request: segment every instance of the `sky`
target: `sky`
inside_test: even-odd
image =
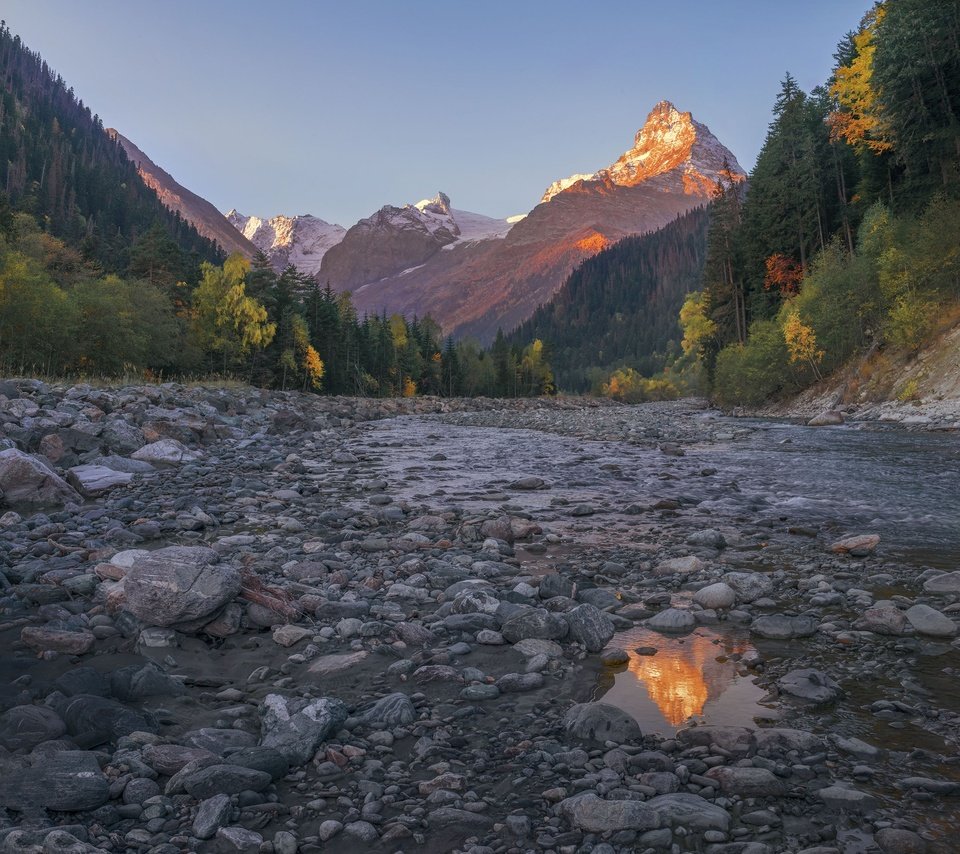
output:
[[[761,147],[780,82],[788,69],[808,92],[828,77],[837,43],[873,3],[869,0],[617,0],[446,0],[313,0],[86,0],[2,0],[0,17],[55,69],[108,127],[115,127],[182,184],[219,207],[262,216],[309,213],[346,226],[388,204],[412,203],[443,190],[455,208],[501,217],[528,212],[554,179],[607,166],[628,148],[653,104],[665,98],[707,125],[749,171]]]

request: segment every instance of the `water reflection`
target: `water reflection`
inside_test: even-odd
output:
[[[759,705],[766,692],[753,684],[751,677],[738,675],[736,659],[751,647],[745,635],[721,635],[702,628],[684,637],[667,636],[641,628],[635,628],[616,635],[609,645],[625,649],[631,658],[624,666],[602,669],[593,698],[617,706],[632,715],[645,731],[673,732],[694,720],[714,724],[751,725],[755,718],[769,719],[775,717],[773,710]],[[644,655],[637,652],[638,648],[656,648],[656,655]]]

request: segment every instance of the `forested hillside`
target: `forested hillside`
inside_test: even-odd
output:
[[[95,263],[110,273],[127,274],[133,245],[154,225],[158,223],[184,252],[194,257],[193,269],[203,260],[220,261],[223,257],[215,245],[199,235],[193,227],[161,204],[154,192],[144,185],[119,143],[109,137],[100,121],[38,54],[30,50],[0,22],[0,189],[14,209],[31,215],[43,229],[79,250],[84,260]]]
[[[579,265],[550,303],[543,306],[510,337],[518,343],[541,338],[547,345],[558,385],[565,390],[582,391],[598,386],[614,370],[625,366],[648,375],[662,371],[668,361],[680,354],[680,328],[677,317],[685,295],[699,287],[704,265],[709,211],[703,207],[682,215],[660,230],[643,236],[627,238]]]
[[[710,229],[703,297],[685,317],[686,346],[699,352],[719,401],[729,404],[754,404],[807,387],[851,358],[889,348],[913,351],[960,316],[960,4],[957,0],[888,0],[879,4],[838,44],[832,77],[808,95],[788,73],[774,107],[774,117],[745,195],[737,187],[719,186]]]

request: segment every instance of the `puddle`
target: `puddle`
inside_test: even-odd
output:
[[[753,683],[754,676],[738,674],[737,658],[752,648],[746,635],[719,634],[703,627],[685,636],[669,636],[638,627],[616,634],[608,646],[624,648],[630,656],[628,664],[602,669],[592,698],[616,706],[635,718],[643,731],[670,735],[692,723],[747,726],[753,726],[757,720],[775,720],[779,716],[774,706],[760,705],[767,692]],[[656,655],[641,655],[635,650],[645,648],[657,648]]]

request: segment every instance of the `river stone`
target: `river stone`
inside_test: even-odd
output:
[[[840,686],[826,674],[814,669],[797,669],[786,674],[778,680],[777,685],[782,693],[815,703],[828,703],[837,699],[842,693]]]
[[[693,601],[705,609],[723,609],[730,608],[736,603],[736,593],[733,588],[723,582],[719,582],[707,586],[696,591],[693,596]]]
[[[93,633],[86,631],[75,631],[56,629],[44,627],[27,626],[22,629],[20,637],[21,641],[28,646],[40,652],[50,651],[70,655],[80,655],[90,651],[96,639]]]
[[[235,567],[218,563],[218,553],[209,548],[172,546],[151,552],[134,563],[124,581],[125,609],[149,625],[165,627],[193,621],[210,616],[239,593],[241,584],[240,574]]]
[[[351,652],[323,656],[315,660],[308,668],[308,672],[319,677],[327,677],[339,675],[351,670],[365,660],[369,654],[366,650],[358,650]]]
[[[376,701],[373,706],[361,715],[362,721],[369,725],[380,725],[392,727],[410,723],[417,718],[416,708],[410,699],[403,692],[395,692]]]
[[[793,751],[803,756],[826,751],[827,745],[822,737],[808,731],[779,727],[770,727],[756,730],[753,735],[756,746],[756,752],[762,756],[783,755]]]
[[[653,570],[653,574],[657,576],[688,575],[698,572],[706,568],[706,563],[698,557],[692,555],[683,557],[669,559],[658,564]]]
[[[582,643],[589,652],[597,652],[603,649],[616,632],[612,620],[605,614],[592,604],[585,603],[577,606],[565,614],[566,619],[569,625],[569,633],[570,639]]]
[[[645,620],[644,624],[647,628],[664,633],[670,633],[675,632],[680,633],[692,630],[696,624],[696,619],[689,611],[673,608],[668,608]]]
[[[272,748],[259,746],[252,746],[229,751],[226,757],[231,764],[265,772],[269,774],[275,780],[286,775],[290,768],[290,763],[280,752]]]
[[[120,701],[130,702],[158,696],[175,696],[184,693],[183,683],[167,675],[153,661],[143,665],[131,665],[114,670],[110,676],[111,693]]]
[[[844,422],[843,414],[838,410],[834,409],[827,409],[808,420],[807,425],[815,427],[822,426],[831,426],[842,425]]]
[[[550,640],[535,638],[529,638],[520,641],[515,644],[513,649],[525,657],[530,658],[540,655],[544,655],[550,659],[563,657],[563,650],[560,645]]]
[[[186,732],[179,739],[191,747],[205,750],[222,757],[231,750],[241,748],[254,746],[258,743],[256,736],[252,733],[241,730],[206,727]]]
[[[960,594],[960,571],[954,571],[941,574],[928,579],[923,586],[925,592],[941,594]]]
[[[681,729],[677,734],[677,740],[685,747],[718,747],[733,758],[743,758],[753,754],[757,748],[752,729],[744,727],[716,725],[706,725]]]
[[[67,480],[78,492],[87,497],[96,497],[116,487],[128,485],[134,476],[129,473],[119,472],[101,465],[88,464],[73,467],[68,470]]]
[[[705,772],[704,776],[718,782],[720,790],[725,794],[736,795],[743,797],[782,796],[785,792],[784,784],[770,771],[764,768],[719,766],[711,768]]]
[[[914,605],[905,612],[905,617],[918,633],[935,637],[952,637],[958,632],[956,623],[939,611],[925,604],[919,603]]]
[[[663,824],[672,827],[682,827],[700,831],[715,830],[726,833],[729,829],[732,819],[730,814],[723,808],[697,795],[679,792],[660,795],[652,798],[646,802],[647,806],[657,812]]]
[[[222,826],[226,825],[230,819],[233,807],[231,797],[227,794],[218,794],[203,801],[198,805],[197,813],[192,826],[192,834],[199,839],[208,839],[213,837]]]
[[[599,742],[612,741],[622,744],[642,741],[642,732],[635,719],[617,707],[600,702],[589,702],[575,705],[569,709],[564,717],[564,726],[568,735],[580,739]]]
[[[689,535],[686,542],[690,545],[721,550],[728,546],[722,533],[714,529],[705,529]]]
[[[873,552],[876,548],[880,540],[880,535],[869,534],[867,535],[859,535],[848,537],[833,543],[830,547],[831,551],[838,554],[848,554],[855,557],[863,557]]]
[[[654,829],[660,826],[661,822],[659,814],[645,803],[637,800],[603,800],[594,793],[590,792],[568,798],[560,802],[559,809],[568,822],[575,828],[592,833],[605,833],[613,831],[626,830],[640,831]]]
[[[916,833],[905,829],[899,829],[887,827],[876,832],[874,840],[883,854],[926,854],[928,847],[926,841]]]
[[[98,696],[80,694],[67,698],[61,698],[54,707],[64,721],[70,734],[78,744],[92,747],[102,743],[115,740],[132,732],[154,732],[158,728],[140,712],[128,708],[112,699]]]
[[[41,459],[13,448],[0,451],[0,496],[7,505],[40,506],[62,505],[68,502],[81,503],[81,496]]]
[[[256,832],[240,826],[227,826],[219,829],[216,834],[215,841],[215,850],[220,854],[259,854],[264,843],[262,835]]]
[[[216,758],[215,754],[206,749],[172,744],[151,744],[144,747],[142,754],[145,763],[159,773],[168,776],[172,776],[180,771],[187,763],[200,759],[209,759],[213,765]]]
[[[291,624],[285,624],[274,627],[272,634],[273,641],[282,647],[290,647],[301,641],[314,635],[315,630]]]
[[[236,794],[244,790],[261,791],[269,786],[272,781],[271,775],[265,772],[231,764],[214,764],[186,773],[182,779],[182,785],[191,796],[200,799],[206,799],[218,794]]]
[[[750,632],[766,639],[791,639],[811,636],[816,633],[818,625],[816,618],[808,616],[791,616],[779,614],[758,617],[750,624]]]
[[[10,750],[29,750],[40,743],[60,738],[67,730],[66,725],[55,711],[44,706],[20,705],[12,708],[0,715],[0,744]]]
[[[894,606],[868,608],[855,624],[855,629],[863,631],[869,631],[880,635],[897,636],[904,634],[907,627],[907,619],[904,613]]]
[[[58,811],[75,811],[95,809],[108,801],[110,796],[110,783],[101,771],[95,755],[89,752],[68,750],[50,754],[38,759],[37,764],[0,775],[0,805],[20,810],[27,809],[45,808]]]
[[[320,744],[346,720],[347,712],[343,703],[336,699],[323,698],[314,700],[287,698],[277,694],[268,694],[264,700],[260,710],[261,720],[262,746],[273,747],[286,757],[293,766],[303,765],[312,758]]]
[[[538,590],[538,594],[541,599],[546,600],[560,596],[568,598],[573,598],[575,591],[575,586],[573,582],[565,577],[557,573],[552,573],[542,577]]]
[[[509,643],[513,643],[532,638],[536,639],[557,640],[563,639],[568,634],[569,628],[567,621],[559,615],[540,608],[527,608],[507,619],[501,629],[501,634]]]
[[[871,795],[854,788],[840,785],[833,785],[821,789],[817,792],[817,796],[828,808],[856,813],[868,812],[876,808],[878,804],[877,800]]]
[[[143,446],[130,455],[132,459],[154,464],[167,465],[174,465],[199,459],[199,454],[191,450],[177,440],[166,438]]]
[[[728,572],[723,577],[722,581],[733,588],[739,600],[744,603],[751,603],[758,599],[769,596],[773,591],[774,587],[773,581],[767,576],[761,573],[751,572]]]

